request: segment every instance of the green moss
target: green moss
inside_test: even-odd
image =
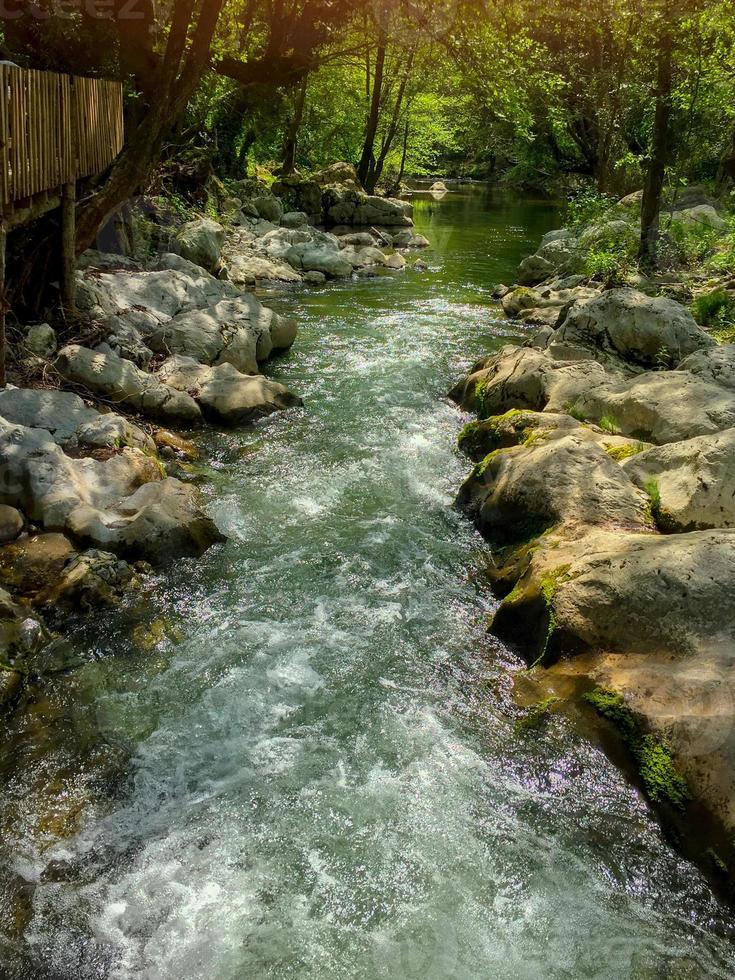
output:
[[[475,396],[476,410],[479,420],[485,420],[490,414],[487,404],[486,399],[488,384],[487,379],[482,379],[476,384],[475,391]]]
[[[479,478],[484,476],[488,468],[499,453],[503,451],[502,449],[496,449],[487,455],[475,468],[475,475]]]
[[[603,688],[598,688],[582,696],[584,700],[617,728],[634,759],[648,797],[655,802],[667,803],[682,810],[691,797],[686,781],[676,768],[671,753],[670,743],[665,737],[649,733],[643,733],[636,717],[619,693]]]
[[[616,461],[621,462],[626,459],[633,457],[646,450],[647,446],[642,443],[629,443],[618,446],[610,446],[606,448],[607,454]]]
[[[548,718],[553,707],[560,702],[560,698],[556,696],[549,696],[531,707],[523,718],[516,722],[514,730],[517,735],[533,731],[538,730],[541,726]]]
[[[646,509],[651,522],[663,533],[672,533],[676,531],[677,527],[676,523],[670,514],[662,505],[660,491],[658,484],[653,478],[645,484],[644,489],[648,497],[648,501]]]
[[[577,402],[568,404],[565,410],[568,415],[580,422],[584,422],[587,421],[587,415],[581,408]]]

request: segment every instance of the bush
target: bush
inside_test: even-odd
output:
[[[700,295],[692,305],[692,313],[697,323],[710,328],[714,336],[722,342],[735,342],[735,300],[731,293],[721,288],[708,293]]]
[[[617,203],[617,198],[607,194],[601,194],[592,187],[582,191],[569,201],[567,207],[567,225],[573,230],[580,230],[588,225],[596,223],[608,216]]]

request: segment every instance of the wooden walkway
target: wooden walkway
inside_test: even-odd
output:
[[[120,83],[0,65],[0,211],[6,213],[37,195],[56,190],[80,178],[103,172],[114,160],[123,147],[123,97]]]

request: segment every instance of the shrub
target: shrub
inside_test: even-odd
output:
[[[610,195],[599,193],[595,188],[589,188],[582,191],[569,201],[567,207],[567,225],[574,230],[580,230],[586,226],[595,223],[608,216],[610,212],[617,203],[617,199]]]
[[[699,324],[710,328],[715,338],[722,342],[728,343],[735,341],[735,298],[725,289],[720,288],[699,296],[692,305],[692,313],[695,319]]]

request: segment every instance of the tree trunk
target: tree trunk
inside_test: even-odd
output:
[[[666,168],[670,162],[672,135],[671,131],[672,105],[671,101],[673,68],[673,34],[667,10],[662,18],[658,43],[656,101],[651,151],[644,184],[641,217],[641,233],[638,257],[642,268],[647,271],[655,268],[657,261],[657,249],[659,237],[659,219]]]
[[[283,150],[283,164],[281,170],[281,176],[290,176],[296,168],[296,160],[298,137],[303,119],[305,109],[308,84],[308,75],[305,75],[296,96],[293,115],[287,132]]]
[[[365,188],[370,181],[375,162],[374,155],[374,149],[380,114],[383,90],[383,79],[386,55],[386,36],[382,27],[379,32],[372,89],[372,95],[366,128],[366,133],[361,158],[358,167],[358,179]]]
[[[391,149],[397,133],[404,96],[412,68],[415,55],[415,48],[409,52],[407,63],[400,83],[393,110],[391,121],[382,143],[380,152],[371,173],[366,189],[370,194],[374,193],[375,188],[381,177],[387,156]]]

